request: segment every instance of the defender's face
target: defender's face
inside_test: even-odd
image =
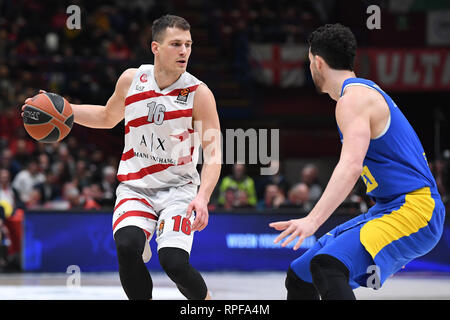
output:
[[[310,50],[309,51],[309,55],[308,53],[310,64],[310,70],[314,84],[318,93],[324,93],[322,89],[323,89],[323,84],[324,80],[317,67],[317,63],[316,59],[312,54]]]
[[[167,28],[164,33],[162,42],[156,42],[156,48],[153,52],[164,70],[171,72],[177,72],[182,73],[186,70],[192,47],[192,41],[190,31],[176,28]]]

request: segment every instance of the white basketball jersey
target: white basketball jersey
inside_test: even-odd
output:
[[[194,98],[197,88],[202,82],[187,72],[183,73],[178,80],[165,89],[160,90],[154,77],[154,65],[141,65],[135,75],[125,100],[125,144],[117,175],[118,180],[128,185],[141,188],[163,188],[184,185],[188,183],[200,185],[200,179],[196,168],[198,155],[199,139],[194,139],[194,131],[192,123],[192,115]]]

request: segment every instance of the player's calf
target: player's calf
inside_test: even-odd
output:
[[[285,282],[285,286],[287,290],[287,300],[319,300],[320,298],[316,288],[313,284],[305,281],[298,277],[293,270],[289,267],[287,274]]]
[[[147,300],[152,298],[153,283],[149,273],[143,261],[142,256],[146,239],[145,235],[139,227],[133,226],[127,226],[120,229],[115,232],[114,239],[116,244],[119,268],[119,275],[123,288],[129,299],[136,300]]]
[[[352,289],[349,284],[349,270],[343,263],[331,255],[324,254],[321,254],[314,256],[310,263],[310,269],[313,281],[314,284],[323,300],[355,300],[355,296]]]
[[[182,249],[173,247],[164,247],[159,250],[158,253],[161,266],[169,277],[177,286],[180,291],[187,299],[196,300],[202,300],[209,297],[208,296],[207,288],[203,278],[197,270],[193,268],[189,261],[189,253]]]

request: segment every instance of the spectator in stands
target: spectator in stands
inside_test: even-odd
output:
[[[90,158],[90,162],[89,169],[92,173],[92,181],[101,181],[103,178],[103,170],[105,162],[103,150],[95,149]]]
[[[92,181],[91,180],[91,173],[88,169],[87,162],[81,159],[76,162],[75,174],[74,176],[76,180],[78,189],[81,190],[85,187],[90,185]]]
[[[223,203],[218,206],[220,209],[229,210],[233,210],[235,207],[236,199],[236,195],[237,189],[231,188],[233,187],[229,187],[225,190],[224,195],[224,199]]]
[[[124,38],[122,34],[117,34],[115,37],[114,41],[109,44],[107,52],[108,56],[109,59],[116,60],[125,60],[130,58],[131,54],[131,52],[129,48],[126,44]]]
[[[0,217],[0,272],[7,270],[8,264],[8,254],[10,242],[11,242],[9,238],[9,232],[3,221],[4,220]],[[1,216],[1,214],[3,210],[4,209],[0,208],[0,214]]]
[[[280,207],[285,201],[286,200],[283,192],[280,187],[276,184],[268,184],[265,189],[264,198],[258,202],[258,209],[264,210],[271,209],[276,209]]]
[[[300,209],[305,212],[309,212],[312,208],[312,203],[310,200],[310,193],[308,185],[304,183],[297,183],[289,190],[288,194],[288,198],[281,206],[281,208],[291,208]]]
[[[5,139],[10,142],[17,137],[17,127],[22,126],[22,122],[20,118],[20,112],[18,112],[18,108],[7,108],[6,110],[2,110],[2,113],[0,119],[0,137]],[[0,109],[5,100],[8,101],[13,101],[13,97],[11,93],[14,93],[15,90],[11,90],[11,88],[4,84],[2,89],[0,83]],[[7,79],[3,79],[2,75],[0,73],[0,78],[3,83],[8,82],[9,84],[12,80],[11,77]],[[7,73],[6,76],[10,76]],[[3,92],[5,93],[3,96]],[[1,63],[0,66],[1,69]]]
[[[1,152],[0,163],[0,168],[3,169],[7,170],[10,174],[10,179],[14,179],[17,173],[21,170],[21,166],[19,162],[15,160],[12,153],[10,149],[5,149]]]
[[[15,160],[20,164],[21,168],[25,168],[30,158],[31,157],[35,147],[33,142],[27,139],[21,138],[17,139],[15,139],[11,142],[10,147],[10,148],[13,154]]]
[[[0,201],[5,201],[10,204],[13,208],[15,205],[15,195],[12,187],[11,186],[11,181],[10,172],[6,169],[0,169]]]
[[[9,248],[11,244],[9,229],[7,227],[7,223],[4,223],[13,215],[15,208],[15,198],[14,193],[10,185],[10,175],[8,170],[4,169],[0,169],[0,272],[7,269],[10,262],[9,252]]]
[[[236,196],[234,206],[236,208],[254,208],[255,206],[250,204],[249,201],[248,193],[246,191],[242,190],[237,190],[236,192]]]
[[[31,159],[28,163],[27,167],[19,172],[14,179],[12,183],[12,187],[18,195],[21,202],[26,203],[30,200],[31,193],[34,187],[45,182],[45,176],[41,171],[40,173],[38,163],[35,159]]]
[[[442,198],[442,199],[445,204],[448,200],[448,185],[449,171],[448,164],[446,160],[446,159],[440,157],[433,161],[432,160],[430,167],[434,176],[436,180],[437,186]]]
[[[38,158],[39,171],[45,174],[46,173],[49,171],[50,171],[50,160],[49,156],[45,153],[42,153],[38,155],[37,160]]]
[[[275,174],[271,175],[264,175],[260,177],[257,181],[257,196],[259,200],[265,196],[266,186],[270,184],[274,184],[278,186],[284,194],[287,194],[290,186],[283,172],[283,168],[281,166],[281,162],[278,160],[272,160],[270,168],[273,168],[274,170],[278,169]]]
[[[309,190],[309,200],[313,202],[314,202],[318,201],[323,191],[323,187],[319,181],[318,177],[319,171],[316,165],[315,165],[311,163],[309,164],[308,164],[302,169],[301,174],[301,182],[305,183],[308,186]]]
[[[37,186],[41,191],[43,202],[46,203],[61,199],[62,197],[62,183],[59,178],[59,177],[55,172],[49,171],[46,174],[46,178],[44,183],[40,184]]]
[[[108,206],[113,207],[116,199],[115,192],[116,188],[118,184],[118,181],[116,177],[117,171],[114,167],[110,166],[103,167],[102,176],[101,186],[102,194],[102,199],[101,201],[104,206]]]
[[[368,208],[367,205],[363,199],[361,195],[359,195],[355,187],[352,191],[343,202],[338,209],[342,209],[346,211],[344,213],[357,215],[362,213],[363,212],[367,212]]]
[[[246,191],[248,198],[248,204],[255,207],[257,203],[257,199],[255,187],[254,180],[250,177],[246,175],[246,168],[244,164],[233,164],[232,170],[232,174],[227,176],[223,178],[219,186],[219,197],[218,201],[219,205],[223,205],[225,201],[225,191],[230,188],[234,188],[238,190]]]
[[[83,187],[82,192],[83,201],[84,205],[83,208],[87,210],[99,210],[101,209],[101,205],[98,200],[99,194],[98,196],[99,191],[101,192],[100,188],[98,184],[95,184],[91,185],[87,185]],[[100,192],[100,201],[102,196]]]
[[[111,205],[111,202],[107,199],[104,198],[104,191],[100,183],[94,183],[90,185],[91,190],[91,194],[94,201],[95,201],[103,207],[107,207],[112,208],[114,205],[114,201]]]
[[[43,207],[43,198],[42,193],[40,188],[36,187],[34,187],[29,194],[27,202],[25,203],[25,207],[28,209],[39,209]]]
[[[74,183],[69,182],[69,183],[64,184],[63,191],[63,199],[65,202],[66,209],[73,210],[85,209],[84,208],[82,198],[80,194],[80,192]]]

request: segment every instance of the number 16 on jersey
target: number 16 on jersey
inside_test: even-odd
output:
[[[164,119],[164,112],[166,111],[166,107],[162,104],[158,104],[157,105],[155,101],[152,102],[147,104],[147,106],[149,110],[147,121],[151,123],[156,123],[154,124],[160,125],[163,123]]]

